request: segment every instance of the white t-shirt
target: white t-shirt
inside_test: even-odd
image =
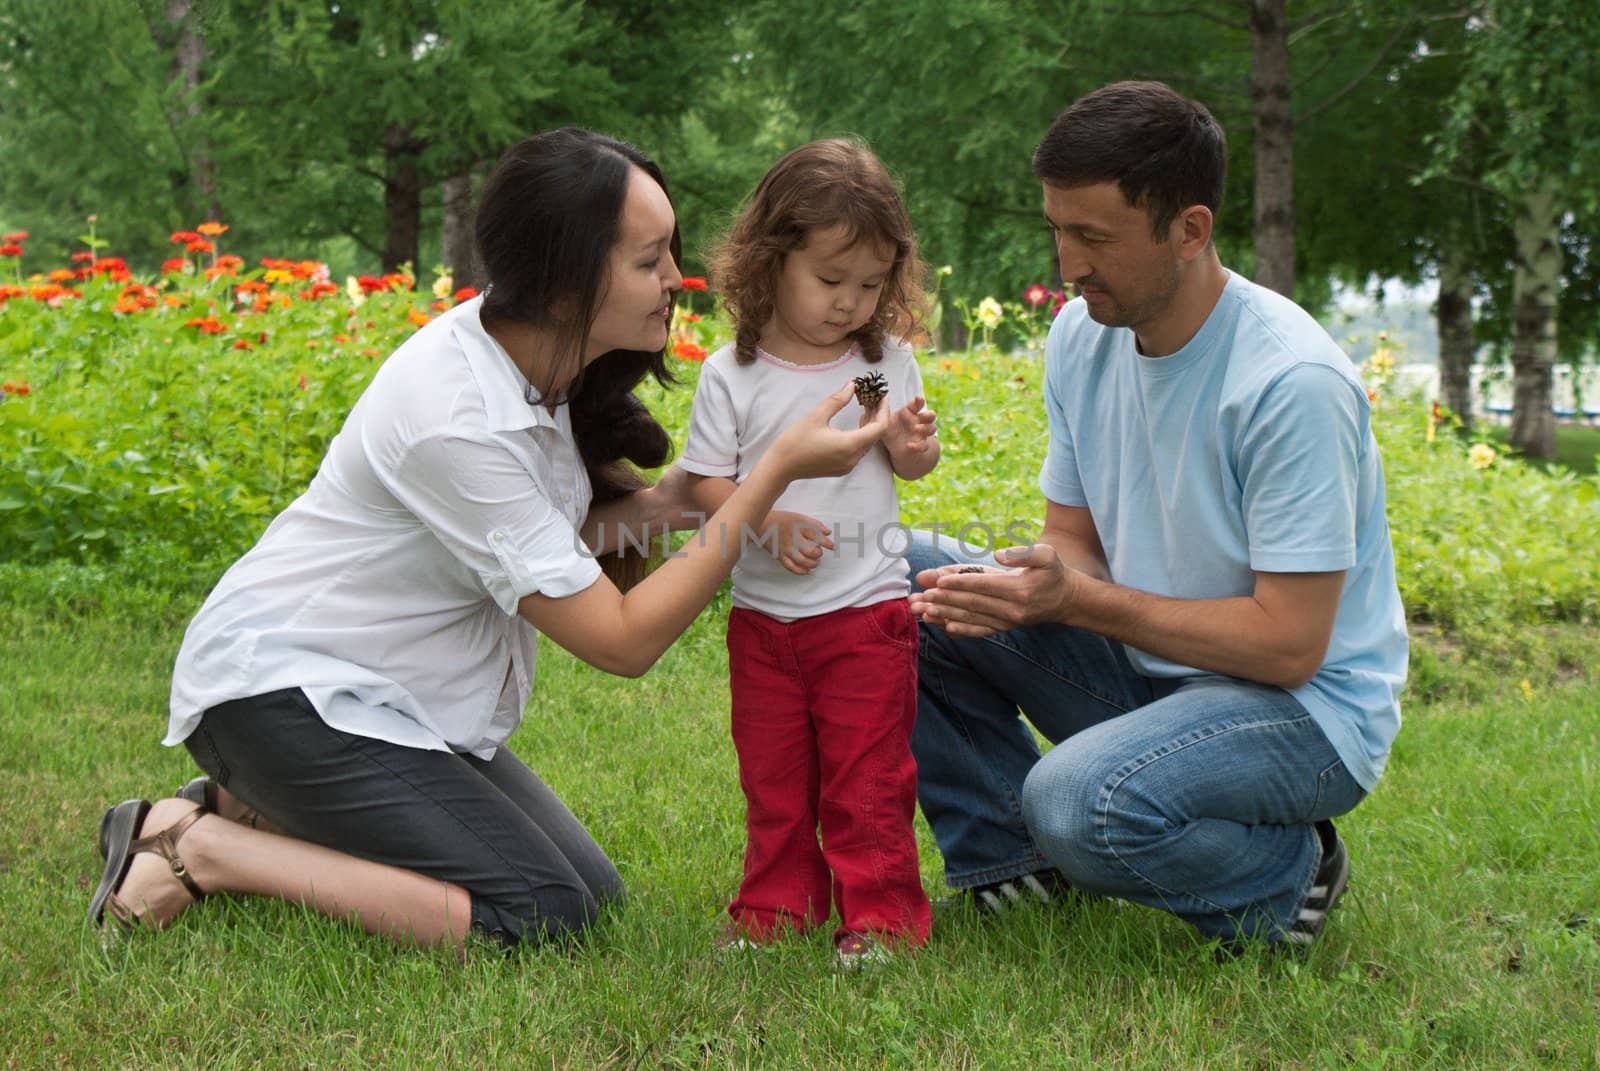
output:
[[[846,476],[793,481],[773,509],[807,515],[829,526],[835,546],[807,576],[790,574],[771,552],[749,541],[733,572],[733,603],[787,621],[906,596],[910,589],[904,556],[909,540],[899,521],[893,470],[887,449],[879,443]],[[740,366],[730,343],[706,359],[694,400],[687,438],[678,465],[691,474],[745,479],[778,436],[795,419],[858,376],[877,371],[888,381],[885,403],[897,409],[922,393],[921,376],[909,344],[889,337],[879,363],[867,364],[856,345],[832,362],[819,365],[795,365],[758,349],[755,362]],[[859,426],[863,410],[853,399],[830,423],[847,431]]]
[[[225,701],[292,687],[301,687],[326,723],[342,731],[412,747],[467,752],[487,759],[518,725],[532,685],[536,631],[516,614],[519,599],[534,592],[560,598],[588,588],[601,573],[576,534],[589,506],[591,489],[572,437],[568,411],[526,402],[527,382],[479,321],[480,298],[459,305],[420,330],[387,360],[354,407],[307,491],[276,517],[258,543],[224,575],[186,631],[174,671],[166,745],[177,745],[192,732],[204,710]]]

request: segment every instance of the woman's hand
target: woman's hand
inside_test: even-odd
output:
[[[888,429],[890,413],[887,405],[878,406],[871,420],[854,431],[842,431],[830,426],[829,422],[854,396],[854,384],[847,384],[789,425],[763,457],[757,468],[772,465],[774,475],[784,484],[800,479],[842,475],[851,471],[873,445],[883,439]]]

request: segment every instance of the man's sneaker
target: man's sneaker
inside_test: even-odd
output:
[[[843,936],[836,942],[836,955],[838,966],[842,969],[852,971],[891,962],[892,956],[890,950],[881,943],[869,936],[862,934],[851,933]]]
[[[935,902],[934,908],[941,913],[970,910],[997,917],[1013,907],[1049,904],[1072,888],[1058,870],[1047,868],[998,882],[967,888]]]
[[[1322,858],[1306,898],[1284,937],[1284,944],[1306,949],[1316,940],[1324,928],[1328,915],[1347,889],[1350,876],[1350,861],[1345,845],[1338,836],[1331,821],[1316,822],[1316,830],[1322,845]]]

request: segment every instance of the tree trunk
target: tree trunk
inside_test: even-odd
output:
[[[1252,58],[1249,89],[1254,121],[1254,241],[1256,256],[1255,282],[1293,298],[1295,282],[1295,219],[1292,140],[1293,122],[1290,112],[1289,63],[1285,0],[1251,0]]]
[[[1547,182],[1528,192],[1517,205],[1514,226],[1516,257],[1513,286],[1513,410],[1509,445],[1532,457],[1549,458],[1554,456],[1555,423],[1552,408],[1552,375],[1557,349],[1557,304],[1563,257],[1559,240],[1560,202],[1555,188]]]
[[[1474,329],[1471,306],[1473,280],[1461,245],[1452,243],[1443,251],[1439,267],[1439,292],[1436,312],[1439,342],[1439,369],[1441,393],[1444,403],[1470,431],[1473,420],[1472,370],[1475,356]]]
[[[477,253],[474,229],[475,206],[474,179],[477,168],[474,167],[449,178],[443,183],[442,260],[451,274],[456,288],[469,287],[482,290],[484,279]]]
[[[423,144],[412,136],[410,127],[391,122],[384,133],[386,238],[383,259],[383,271],[392,272],[407,266],[415,273],[419,252],[422,184],[420,180],[418,161]]]
[[[172,64],[168,77],[168,85],[176,85],[183,121],[180,126],[189,138],[188,150],[189,192],[186,200],[192,213],[204,220],[221,220],[223,212],[218,194],[215,162],[211,155],[208,137],[199,129],[202,110],[199,90],[201,69],[205,56],[205,42],[198,29],[194,0],[169,0],[165,12],[166,28],[175,35],[172,40]]]

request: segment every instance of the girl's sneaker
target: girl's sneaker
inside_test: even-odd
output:
[[[891,961],[893,955],[888,948],[873,938],[864,934],[852,933],[842,936],[836,943],[836,955],[839,968],[846,970],[859,970],[864,967],[880,965]]]

